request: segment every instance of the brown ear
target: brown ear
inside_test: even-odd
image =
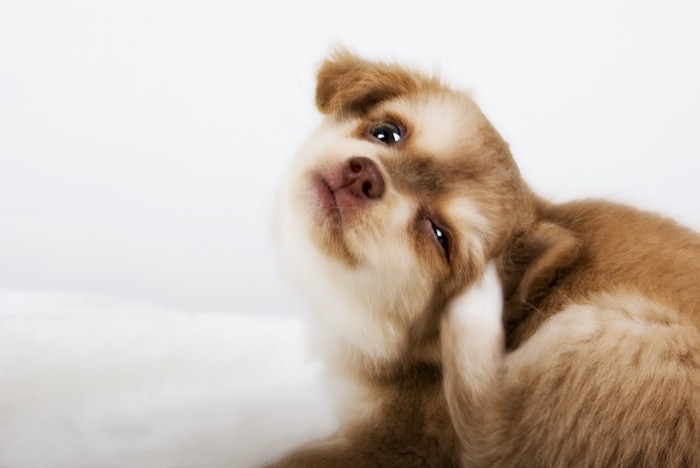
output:
[[[581,243],[575,234],[559,225],[548,222],[540,222],[527,231],[516,238],[506,251],[503,266],[505,279],[504,284],[504,290],[505,296],[511,310],[511,319],[518,320],[516,311],[524,310],[524,306],[534,307],[563,270],[571,266],[579,257],[581,253]]]
[[[364,60],[343,49],[336,51],[327,59],[322,64],[317,75],[316,98],[316,105],[323,114],[360,114],[365,113],[376,104],[386,99],[413,92],[429,86],[438,86],[437,80],[428,78],[394,65]]]

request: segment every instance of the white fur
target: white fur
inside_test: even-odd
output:
[[[417,315],[432,284],[426,280],[421,285],[422,271],[414,256],[406,254],[409,247],[404,236],[385,231],[405,231],[411,209],[397,197],[394,210],[388,212],[384,222],[375,227],[381,232],[363,238],[358,232],[350,234],[351,245],[360,253],[364,263],[357,267],[350,268],[320,253],[310,238],[309,231],[313,226],[303,206],[281,206],[279,225],[284,234],[279,237],[279,251],[289,277],[309,300],[319,333],[315,340],[324,355],[332,348],[341,353],[353,348],[373,360],[386,361],[397,355],[405,337],[406,313],[412,310]],[[389,249],[380,241],[386,237],[395,238],[404,243]],[[404,315],[395,317],[391,312],[401,310]],[[411,290],[414,295],[401,293]],[[286,199],[293,200],[293,195]]]
[[[480,122],[479,111],[472,101],[461,95],[450,93],[443,94],[431,94],[429,99],[400,99],[386,103],[386,109],[403,117],[406,121],[410,121],[413,131],[411,138],[417,146],[429,150],[431,155],[438,157],[453,157],[454,148],[464,147],[464,143],[472,141],[477,144],[479,131],[475,123]]]
[[[449,202],[446,207],[446,211],[456,230],[460,233],[461,249],[469,253],[469,257],[473,259],[485,259],[487,254],[485,250],[486,241],[491,235],[492,228],[487,218],[479,208],[476,201],[465,197],[459,197]]]
[[[494,336],[501,336],[502,324],[501,319],[503,304],[501,285],[496,267],[493,263],[489,263],[482,277],[463,293],[452,300],[447,308],[451,326],[459,328],[466,336],[487,342],[492,341]]]

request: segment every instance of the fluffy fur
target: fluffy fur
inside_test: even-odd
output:
[[[315,347],[326,359],[341,406],[342,430],[332,438],[303,447],[273,464],[279,467],[619,466],[700,466],[700,239],[697,234],[656,215],[601,201],[580,201],[556,206],[535,195],[523,180],[505,142],[466,93],[448,87],[437,79],[391,64],[369,62],[341,50],[327,60],[318,73],[316,105],[326,118],[300,151],[282,192],[278,223],[281,256],[291,277],[305,294],[313,312]],[[371,133],[381,122],[394,124],[403,132],[398,143],[387,145]],[[360,189],[348,184],[357,174],[368,177]],[[437,232],[447,236],[447,243],[438,242]]]

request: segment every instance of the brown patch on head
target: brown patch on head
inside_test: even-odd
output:
[[[409,71],[396,65],[367,61],[356,56],[345,50],[338,50],[322,64],[317,75],[316,98],[316,105],[323,114],[362,114],[383,100],[433,87],[439,87],[438,80],[434,79]]]

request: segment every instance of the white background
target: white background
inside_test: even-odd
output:
[[[314,70],[334,43],[344,45],[368,57],[389,59],[440,72],[447,81],[470,90],[508,142],[527,180],[541,194],[560,201],[583,196],[603,196],[664,213],[700,230],[700,139],[700,3],[692,1],[622,2],[430,2],[417,5],[387,2],[81,1],[41,2],[0,0],[0,291],[0,398],[0,417],[14,415],[15,425],[0,425],[0,465],[51,466],[56,452],[32,449],[69,445],[63,460],[74,461],[89,452],[96,466],[129,451],[131,462],[145,466],[186,466],[207,450],[209,465],[235,454],[243,465],[259,459],[269,432],[231,423],[252,400],[240,387],[253,388],[271,375],[314,375],[294,353],[292,363],[278,360],[291,347],[296,350],[301,332],[277,316],[297,316],[302,307],[277,273],[269,228],[274,193],[297,146],[319,119],[313,107]],[[152,382],[173,385],[201,384],[198,391],[176,395],[160,414],[142,412],[165,400],[163,392],[142,382],[168,358],[176,362]],[[148,400],[121,402],[129,411],[107,413],[85,407],[87,399],[137,391]],[[129,421],[159,439],[158,450],[137,449],[133,430],[104,433],[94,429]],[[194,420],[207,427],[208,439],[187,449],[188,459],[180,456]],[[52,401],[31,411],[23,396],[32,389],[32,405],[58,390],[72,402]],[[234,446],[226,452],[210,440],[226,430]],[[100,387],[85,383],[79,377],[96,372],[106,377]],[[267,407],[290,388],[283,385],[266,400]],[[93,318],[106,310],[113,319],[103,321]],[[112,381],[115,368],[130,370]],[[158,432],[164,421],[176,432]],[[186,424],[175,425],[180,407]],[[261,365],[248,366],[253,352]],[[152,354],[154,341],[166,351]],[[117,351],[105,351],[105,342],[115,344]],[[114,407],[108,397],[99,408]]]

